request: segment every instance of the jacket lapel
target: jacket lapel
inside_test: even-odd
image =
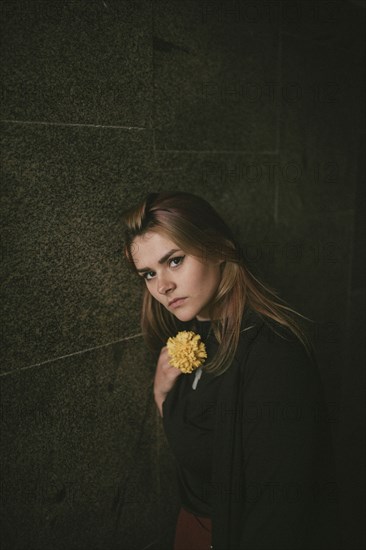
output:
[[[235,550],[239,548],[241,522],[243,516],[242,512],[244,504],[243,469],[243,461],[241,439],[241,416],[240,411],[242,410],[241,385],[246,361],[251,345],[254,340],[263,321],[253,312],[249,311],[243,317],[239,342],[234,359],[230,367],[223,375],[216,406],[212,474],[212,540],[213,550]]]

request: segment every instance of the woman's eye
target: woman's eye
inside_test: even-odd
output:
[[[168,262],[170,265],[172,261],[173,262],[178,262],[175,264],[173,264],[173,267],[176,267],[181,264],[184,258],[184,256],[180,256],[182,257],[177,257],[171,258]],[[149,276],[148,275],[155,272],[152,271],[151,272],[147,272],[143,274],[143,278],[148,281],[152,279],[147,277]]]
[[[181,262],[180,260],[183,260],[184,257],[183,256],[181,257],[176,257],[171,259],[169,263],[175,261],[179,260],[179,261],[178,264],[175,265],[179,265]]]

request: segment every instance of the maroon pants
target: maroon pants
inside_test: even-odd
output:
[[[210,550],[211,540],[211,519],[206,517],[197,516],[188,512],[183,508],[181,508],[178,517],[176,526],[174,546],[174,550]]]

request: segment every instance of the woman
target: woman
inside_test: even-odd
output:
[[[175,534],[174,550],[320,550],[337,548],[334,528],[336,500],[329,426],[327,422],[322,387],[311,346],[295,317],[296,312],[284,304],[273,291],[263,285],[246,267],[242,250],[228,226],[206,200],[190,193],[178,192],[150,193],[142,203],[122,214],[127,227],[125,235],[125,255],[134,272],[144,280],[141,326],[146,344],[156,356],[157,364],[154,382],[154,397],[168,441],[175,456],[181,503]],[[167,339],[184,330],[191,330],[200,335],[206,347],[207,358],[203,366],[190,374],[184,374],[169,363]]]

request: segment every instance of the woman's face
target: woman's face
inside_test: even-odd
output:
[[[143,270],[138,274],[145,278],[145,283],[152,296],[181,321],[189,321],[195,318],[199,320],[209,320],[208,311],[208,306],[215,294],[221,279],[220,265],[224,260],[214,262],[187,254],[177,245],[166,237],[151,231],[142,236],[135,237],[131,248],[134,263],[137,270]],[[175,305],[169,303],[177,298],[185,298]]]

